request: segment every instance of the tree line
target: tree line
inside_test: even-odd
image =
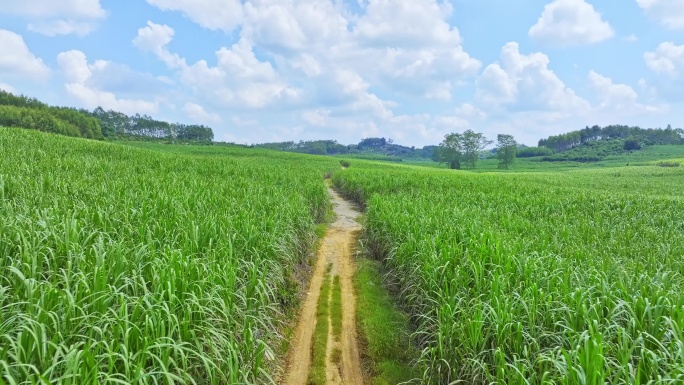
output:
[[[18,96],[0,89],[0,126],[25,128],[69,136],[101,140],[107,138],[135,138],[170,139],[186,141],[196,141],[209,142],[213,141],[214,135],[212,128],[202,125],[190,125],[156,120],[149,116],[136,114],[130,117],[123,113],[98,107],[93,112],[83,109],[50,106],[34,98],[22,95]]]
[[[35,99],[24,96],[16,96],[11,93],[0,90],[0,126],[13,127],[20,127],[69,136],[93,139],[104,139],[98,120],[72,108],[50,106]]]
[[[114,137],[123,138],[134,136],[158,139],[173,139],[195,141],[213,141],[214,135],[213,130],[209,127],[202,125],[189,125],[178,123],[171,123],[164,121],[156,120],[149,116],[137,114],[129,116],[121,112],[110,110],[105,111],[103,108],[99,107],[92,112],[86,112],[90,115],[96,118],[99,122],[105,137],[116,138]]]
[[[645,145],[664,144],[684,144],[684,131],[680,128],[673,129],[669,124],[666,129],[650,128],[645,129],[637,126],[613,125],[602,127],[595,125],[583,129],[549,137],[538,141],[539,147],[545,147],[558,152],[566,151],[583,144],[593,141],[604,139],[622,139],[629,140],[630,145],[637,149],[634,143],[639,142]]]

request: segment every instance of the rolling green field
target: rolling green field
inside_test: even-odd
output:
[[[418,365],[424,372],[423,383],[522,384],[669,384],[684,383],[684,223],[681,216],[684,212],[684,169],[651,166],[593,169],[561,172],[503,173],[474,173],[358,164],[332,178],[335,185],[349,197],[366,206],[365,244],[382,263],[415,329],[414,336],[422,349]]]
[[[285,323],[292,319],[298,303],[295,270],[308,262],[315,241],[314,224],[324,221],[331,205],[322,179],[324,172],[340,167],[336,160],[240,149],[207,149],[200,147],[158,146],[156,151],[45,134],[26,130],[0,128],[0,384],[109,384],[188,383],[207,384],[268,383],[273,373]]]
[[[659,146],[592,165],[518,161],[513,171],[495,173],[486,160],[476,172],[350,159],[351,167],[342,171],[338,159],[230,146],[163,145],[145,142],[105,143],[0,127],[0,384],[183,383],[209,384],[270,383],[277,373],[286,328],[297,308],[301,277],[316,242],[316,224],[326,222],[331,207],[322,176],[330,174],[337,189],[366,208],[362,244],[375,260],[373,272],[361,269],[359,293],[374,293],[360,300],[360,314],[376,324],[408,324],[418,356],[409,370],[395,374],[387,363],[384,378],[404,378],[418,372],[424,384],[684,384],[684,167],[657,167],[659,160],[684,158],[678,146]],[[397,355],[392,333],[382,329],[377,340],[367,343],[368,355],[379,361]],[[384,311],[398,304],[408,317]],[[376,290],[381,280],[394,298]]]

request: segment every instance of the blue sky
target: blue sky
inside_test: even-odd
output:
[[[445,134],[472,129],[494,139],[498,133],[512,134],[522,143],[533,145],[542,137],[594,125],[624,124],[648,127],[684,127],[684,0],[557,0],[553,1],[465,0],[61,0],[0,0],[0,88],[55,104],[93,109],[98,106],[131,114],[144,113],[165,120],[213,126],[216,140],[246,143],[293,140],[334,139],[349,145],[371,135],[393,138],[396,143],[419,146],[439,143]]]

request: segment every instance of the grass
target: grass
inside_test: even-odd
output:
[[[298,284],[292,278],[297,266],[308,261],[315,244],[315,223],[324,221],[331,204],[321,176],[328,170],[340,169],[337,161],[308,157],[275,157],[267,152],[236,148],[191,147],[146,144],[141,148],[56,136],[28,130],[0,128],[0,382],[86,384],[174,382],[212,384],[269,383],[284,328],[297,305]]]
[[[364,220],[368,248],[377,261],[374,275],[361,270],[358,279],[368,283],[359,297],[359,320],[369,320],[367,349],[378,383],[395,383],[405,370],[416,370],[423,383],[587,384],[684,384],[684,221],[684,167],[657,167],[658,162],[682,163],[682,146],[655,146],[588,165],[519,160],[510,172],[495,171],[496,161],[482,161],[474,172],[354,160],[354,167],[341,171],[338,159],[228,146],[176,146],[139,142],[135,147],[77,139],[0,127],[0,382],[81,384],[144,383],[269,383],[283,329],[298,304],[295,269],[309,258],[331,208],[322,176],[332,174],[335,186],[367,209]],[[411,325],[419,359],[391,357],[410,350],[395,347],[406,336]],[[406,320],[383,291],[379,271],[387,272]],[[327,278],[326,308],[333,285]],[[324,340],[331,326],[326,315]]]
[[[310,369],[308,381],[309,385],[326,385],[326,365],[328,336],[330,325],[330,304],[331,282],[330,272],[332,265],[328,265],[326,272],[321,288],[317,305],[316,319],[316,323],[313,336],[312,355],[312,363]]]
[[[374,258],[381,261],[397,290],[399,302],[409,315],[421,353],[417,365],[423,383],[590,384],[664,384],[684,382],[684,259],[684,222],[680,221],[684,211],[684,172],[681,167],[663,168],[658,166],[589,168],[564,172],[473,173],[357,164],[355,168],[335,175],[332,182],[348,196],[366,206],[365,239]]]
[[[328,227],[328,224],[326,223],[321,223],[316,225],[314,230],[317,238],[320,240],[320,239],[324,238],[326,232]]]
[[[333,277],[332,289],[331,308],[330,315],[333,335],[338,342],[341,336],[342,326],[343,311],[342,306],[342,293],[339,274]]]
[[[331,355],[331,362],[337,365],[340,365],[342,357],[342,353],[340,348],[336,347],[335,347],[332,352]]]
[[[363,354],[367,369],[371,374],[371,383],[377,385],[396,384],[420,378],[420,373],[415,370],[412,361],[417,360],[419,353],[416,347],[411,344],[409,323],[408,319],[398,308],[391,297],[383,286],[380,270],[381,266],[379,262],[363,258],[357,260],[358,270],[355,276],[355,288],[357,292],[357,321],[364,344]]]

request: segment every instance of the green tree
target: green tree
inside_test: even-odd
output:
[[[445,135],[445,139],[440,145],[436,152],[436,157],[439,162],[445,163],[452,169],[460,169],[463,162],[470,168],[474,169],[480,153],[484,148],[493,142],[486,139],[483,134],[475,132],[471,130],[468,130],[463,133],[452,133]]]
[[[629,137],[624,141],[623,148],[625,150],[631,151],[634,150],[640,150],[642,147],[640,142],[638,138],[634,137]]]
[[[478,160],[480,152],[487,146],[493,142],[487,139],[486,139],[482,133],[477,133],[471,130],[466,130],[461,136],[461,147],[464,161],[470,169],[475,169],[477,160]]]
[[[517,143],[512,135],[500,134],[497,137],[497,157],[499,160],[498,168],[503,169],[508,169],[512,165],[515,160],[517,151]]]
[[[447,164],[451,169],[461,169],[461,162],[463,158],[462,135],[458,133],[446,134],[444,140],[435,151],[435,157],[439,162]]]

